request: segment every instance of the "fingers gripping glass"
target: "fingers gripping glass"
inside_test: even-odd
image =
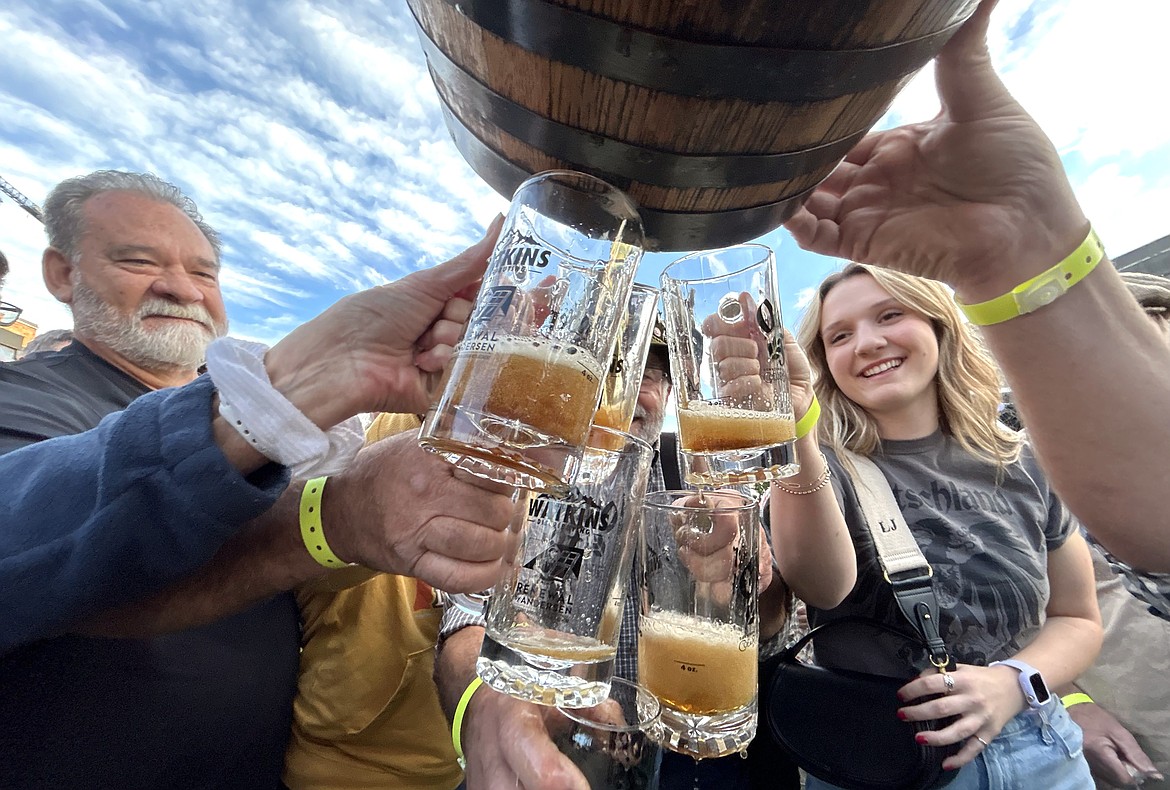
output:
[[[673,382],[676,389],[679,436],[687,482],[698,485],[743,484],[795,475],[799,470],[795,452],[795,426],[783,346],[783,327],[772,251],[763,245],[749,244],[687,256],[670,265],[661,277]]]
[[[19,318],[22,313],[22,309],[10,303],[6,302],[0,301],[0,326],[9,326],[15,323]]]

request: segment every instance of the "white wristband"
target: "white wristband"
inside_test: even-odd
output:
[[[259,452],[271,460],[289,468],[293,477],[301,479],[338,473],[350,463],[363,444],[361,425],[357,417],[353,417],[323,432],[272,385],[264,365],[265,345],[232,338],[220,338],[210,343],[206,355],[207,370],[219,393],[219,414]]]

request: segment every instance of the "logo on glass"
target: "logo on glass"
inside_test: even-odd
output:
[[[491,264],[503,271],[512,272],[521,280],[525,279],[531,269],[545,270],[552,260],[552,250],[538,241],[535,236],[513,229],[504,243],[497,244]]]

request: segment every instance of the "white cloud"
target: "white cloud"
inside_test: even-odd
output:
[[[814,287],[808,287],[797,292],[795,299],[795,307],[798,311],[802,311],[811,304],[816,295],[817,289]]]

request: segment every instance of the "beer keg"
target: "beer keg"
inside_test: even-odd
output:
[[[693,0],[408,0],[450,131],[459,150],[482,178],[506,196],[531,173],[558,168],[581,170],[607,180],[638,202],[651,246],[661,250],[694,250],[725,246],[762,235],[786,220],[882,115],[903,85],[936,53],[976,7],[976,0],[751,0],[700,3]]]

